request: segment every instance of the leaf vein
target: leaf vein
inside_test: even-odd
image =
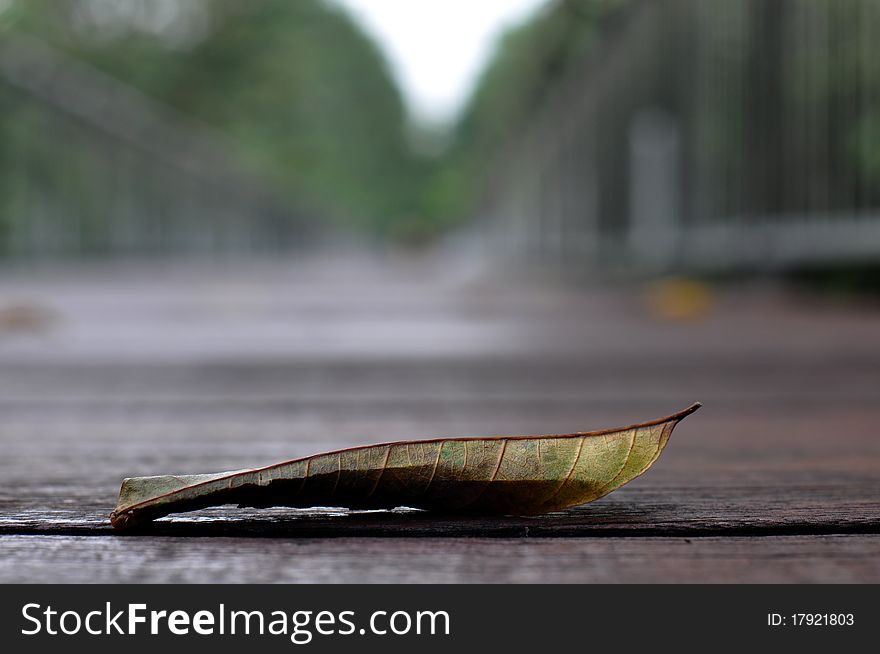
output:
[[[435,477],[436,473],[439,463],[443,446],[444,448],[445,443],[440,443],[438,446],[437,453],[431,474],[423,492],[423,494],[426,494],[433,481]]]
[[[314,457],[309,457],[306,462],[306,469],[303,476],[303,480],[297,492],[297,496],[301,494],[309,477],[311,464]]]
[[[385,456],[381,467],[379,473],[373,486],[369,493],[364,497],[364,501],[365,500],[371,497],[375,492],[378,486],[387,467],[388,459],[389,461],[392,446],[390,444],[386,450]]]
[[[570,469],[559,485],[554,490],[541,504],[545,504],[558,495],[566,484],[570,479],[579,461],[587,437],[581,437],[581,441],[572,465]]]
[[[618,471],[612,479],[601,487],[599,491],[600,493],[599,498],[604,494],[605,489],[613,485],[622,474],[626,468],[630,460],[638,434],[638,429],[634,429],[632,432],[632,437],[626,457],[624,459],[623,463]]]
[[[468,506],[475,504],[495,480],[500,469],[507,444],[507,439],[504,439],[501,446],[495,468],[491,477],[477,495],[459,508],[459,510]]]
[[[328,497],[334,497],[341,477],[342,469],[341,459],[343,454],[341,452],[337,454],[338,467],[337,476],[334,485],[330,492]]]

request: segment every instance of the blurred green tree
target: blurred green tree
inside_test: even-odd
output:
[[[540,11],[530,20],[507,31],[497,44],[494,56],[484,71],[476,89],[451,135],[449,151],[428,186],[426,206],[434,224],[454,224],[457,220],[472,214],[487,183],[487,175],[497,157],[504,156],[504,146],[519,131],[525,128],[545,98],[545,94],[560,77],[566,74],[572,64],[582,59],[597,33],[598,21],[617,7],[624,4],[624,0],[567,0],[549,4],[545,11]]]
[[[392,234],[418,214],[427,167],[407,147],[403,102],[376,47],[343,12],[319,0],[185,0],[144,3],[137,0],[30,0],[16,2],[3,13],[5,27],[31,34],[199,120],[228,134],[249,166],[296,200],[311,203],[342,222],[381,235]]]

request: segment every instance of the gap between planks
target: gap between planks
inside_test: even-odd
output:
[[[880,524],[794,524],[765,526],[667,527],[659,528],[648,526],[588,529],[569,526],[537,525],[501,525],[490,528],[469,525],[445,526],[369,525],[330,526],[324,525],[294,525],[287,523],[232,522],[227,524],[211,523],[174,522],[159,522],[137,530],[117,531],[109,526],[42,525],[36,526],[0,526],[0,536],[61,536],[137,538],[142,537],[183,537],[206,538],[216,537],[309,538],[451,538],[678,538],[752,537],[854,535],[880,535]]]

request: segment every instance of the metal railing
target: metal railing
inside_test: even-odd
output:
[[[549,86],[538,108],[506,146],[486,192],[483,213],[488,242],[495,251],[603,269],[651,272],[679,270],[755,270],[819,264],[880,261],[880,4],[874,0],[645,0],[626,4],[599,32],[593,47]]]

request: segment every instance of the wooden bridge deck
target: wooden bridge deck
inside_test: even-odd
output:
[[[131,266],[3,274],[0,291],[0,581],[259,581],[350,582],[880,581],[880,307],[811,298],[767,285],[720,291],[704,320],[671,323],[653,316],[638,287],[578,289],[486,275],[460,261],[334,262],[215,267]],[[215,509],[159,522],[149,535],[116,536],[107,520],[123,475],[206,472],[266,464],[331,448],[421,436],[568,432],[624,424],[671,413],[697,400],[705,407],[680,425],[662,458],[648,474],[601,501],[563,513],[533,518],[456,518],[413,513]]]

